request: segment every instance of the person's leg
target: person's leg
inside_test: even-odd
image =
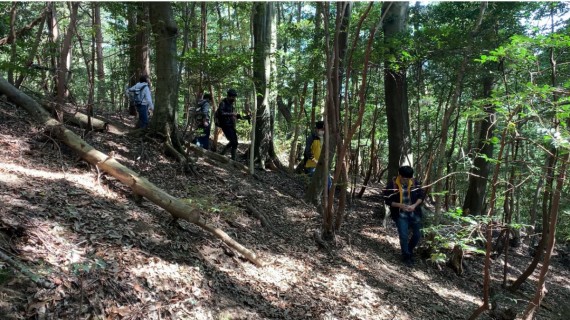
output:
[[[421,217],[415,213],[414,217],[410,218],[410,226],[409,226],[412,231],[412,236],[408,245],[410,256],[413,254],[414,249],[418,244],[421,238]]]
[[[226,139],[230,140],[231,130],[231,128],[226,126],[222,126],[221,128],[226,138]],[[224,155],[231,146],[231,140],[227,145],[223,147],[220,153],[220,154]]]
[[[409,261],[410,255],[408,244],[408,236],[409,224],[407,216],[402,216],[400,215],[396,221],[400,244],[401,249],[402,259],[405,262]]]
[[[142,105],[138,105],[137,107],[139,114],[140,124],[140,128],[144,129],[145,128],[148,126],[148,106],[144,105],[140,104]]]
[[[200,146],[205,149],[208,150],[209,150],[209,142],[210,130],[210,126],[208,126],[201,129],[203,131],[201,135],[196,138],[197,142],[199,142]]]
[[[209,139],[211,130],[211,126],[209,125],[204,128],[204,134],[202,137],[202,144],[204,149],[209,150]]]
[[[227,136],[227,137],[230,142],[229,144],[231,149],[231,159],[235,161],[236,160],[238,143],[238,139],[236,129],[232,127],[228,132],[229,136]]]

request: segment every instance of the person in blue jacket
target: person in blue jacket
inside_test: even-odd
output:
[[[152,100],[148,75],[144,75],[140,77],[139,82],[132,87],[128,89],[127,94],[132,91],[140,92],[140,96],[139,100],[136,104],[136,108],[139,116],[139,120],[138,127],[144,129],[148,126],[149,120],[149,109],[152,113],[154,110],[154,106]]]

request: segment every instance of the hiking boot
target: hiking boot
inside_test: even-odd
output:
[[[409,267],[413,267],[415,262],[412,256],[410,255],[406,255],[404,256],[403,256],[402,260],[405,266]]]
[[[231,160],[236,161],[237,150],[236,149],[232,149],[234,150],[231,150]]]

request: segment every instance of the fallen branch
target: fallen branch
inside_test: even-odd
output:
[[[265,215],[252,206],[250,203],[246,203],[245,205],[246,207],[246,211],[253,215],[255,217],[259,220],[260,220],[262,226],[266,228],[270,228],[271,230],[271,226],[267,219]]]
[[[10,257],[1,250],[0,251],[0,258],[11,266],[18,271],[27,277],[32,281],[38,285],[42,287],[47,289],[51,289],[55,287],[55,285],[47,280],[46,280],[34,273],[21,263],[18,262]]]
[[[213,159],[221,163],[227,164],[244,172],[249,174],[249,168],[246,166],[236,161],[234,161],[222,155],[215,152],[210,151],[197,146],[191,143],[186,143],[186,146],[190,152],[191,151],[199,156],[205,156],[209,158]]]
[[[50,129],[53,135],[59,139],[85,160],[111,175],[132,189],[134,193],[144,197],[169,212],[173,217],[183,219],[195,224],[217,237],[257,266],[263,266],[262,262],[253,251],[246,248],[226,234],[223,230],[211,225],[203,219],[201,210],[170,195],[116,160],[97,150],[56,120],[51,117],[49,113],[34,100],[11,85],[4,78],[0,76],[0,93],[4,94],[14,103],[23,108],[38,122]]]

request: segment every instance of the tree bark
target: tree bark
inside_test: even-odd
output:
[[[15,27],[18,3],[17,1],[12,2],[12,7],[10,11],[10,32],[8,37],[8,41],[11,45],[10,63],[13,65],[17,64],[16,37],[16,32]],[[14,68],[8,68],[8,79],[9,83],[14,84]]]
[[[121,164],[113,158],[95,149],[70,130],[66,129],[61,123],[54,119],[35,101],[8,83],[4,78],[0,77],[0,93],[5,94],[10,101],[23,108],[38,122],[48,128],[52,134],[68,146],[85,160],[111,175],[132,189],[135,194],[142,196],[169,212],[173,217],[183,219],[199,226],[221,240],[257,266],[262,266],[263,263],[254,252],[244,247],[229,236],[222,230],[205,221],[200,210],[170,195],[133,171]]]
[[[463,210],[465,214],[479,215],[483,214],[483,204],[485,199],[487,183],[491,165],[486,158],[492,158],[493,155],[494,145],[490,140],[494,135],[494,129],[496,125],[495,114],[495,109],[492,105],[488,105],[483,108],[487,116],[481,122],[481,129],[479,133],[478,148],[473,151],[475,159],[473,166],[470,170],[469,183],[463,206]],[[493,79],[490,77],[483,78],[483,98],[488,98],[491,96]]]
[[[62,47],[59,58],[59,66],[57,74],[57,100],[59,104],[63,104],[68,96],[68,88],[67,88],[69,68],[70,68],[71,57],[72,39],[75,32],[75,24],[76,24],[79,2],[72,2],[71,5],[70,21],[62,44]],[[58,113],[58,120],[63,120],[62,115]]]
[[[397,175],[398,168],[403,164],[413,165],[413,158],[411,158],[411,136],[409,122],[406,70],[404,65],[395,66],[389,61],[384,61],[385,73],[384,78],[386,110],[388,137],[388,179],[392,179],[392,177]],[[407,29],[408,10],[409,2],[385,2],[382,9],[383,13],[386,17],[383,22],[384,42],[387,45],[397,39]],[[397,52],[400,48],[389,48],[389,50],[398,56]]]
[[[262,168],[265,168],[265,164],[267,160],[272,160],[270,152],[273,150],[273,131],[271,125],[270,103],[271,89],[270,83],[271,79],[271,44],[274,36],[272,29],[275,23],[275,7],[273,2],[256,2],[253,7],[253,34],[254,38],[253,77],[257,92],[256,96],[257,102],[257,106],[255,124],[255,132],[254,155]]]
[[[103,40],[101,20],[100,9],[100,3],[95,1],[91,4],[93,4],[93,25],[95,36],[96,59],[97,71],[97,92],[96,99],[97,105],[100,105],[102,100],[103,102],[106,98],[104,61],[103,50]]]
[[[182,144],[179,140],[177,118],[178,120],[178,93],[176,89],[177,83],[177,62],[176,39],[179,32],[174,19],[170,2],[152,2],[149,7],[152,10],[151,21],[153,33],[155,37],[156,47],[156,74],[157,78],[155,102],[160,105],[155,106],[155,112],[150,124],[150,131],[162,134],[167,138],[165,142],[172,152],[175,150],[179,153],[174,156],[180,159],[183,152]]]

